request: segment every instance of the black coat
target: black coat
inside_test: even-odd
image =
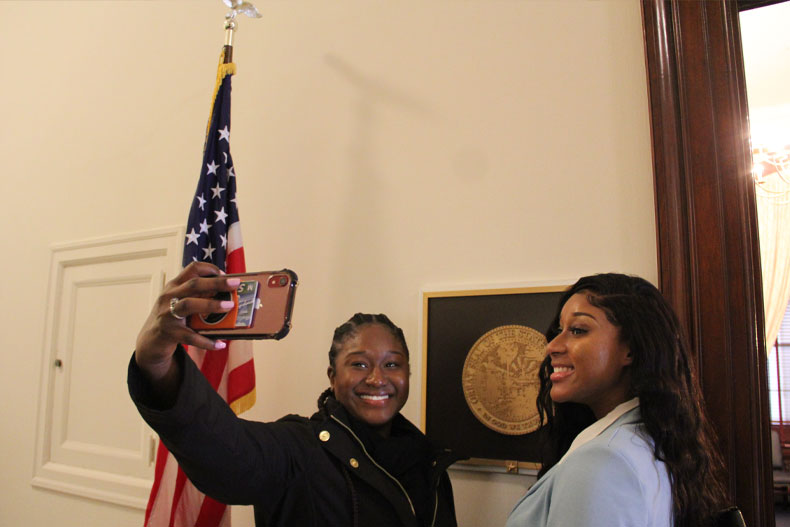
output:
[[[237,417],[210,386],[191,360],[179,349],[176,356],[182,366],[183,379],[173,408],[157,409],[149,386],[132,357],[128,374],[130,394],[142,416],[157,433],[195,486],[206,494],[224,503],[254,505],[256,526],[421,527],[428,525],[443,527],[456,525],[451,485],[445,469],[458,458],[445,449],[432,449],[429,473],[430,495],[421,500],[430,504],[426,519],[418,520],[411,500],[399,481],[382,468],[367,452],[358,435],[354,433],[343,407],[331,398],[325,410],[309,418],[291,415],[271,423],[248,421]],[[420,431],[399,414],[399,426],[410,428],[425,440]]]

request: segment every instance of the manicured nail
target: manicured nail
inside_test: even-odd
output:
[[[226,280],[227,285],[230,286],[234,287],[238,286],[241,282],[241,278],[230,278]]]
[[[231,309],[234,307],[235,303],[232,301],[222,301],[221,304],[221,308],[224,309]]]
[[[214,342],[214,349],[216,350],[220,350],[226,348],[227,345],[226,342],[219,340]]]

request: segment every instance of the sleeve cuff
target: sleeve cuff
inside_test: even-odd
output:
[[[183,347],[179,344],[176,351],[173,356],[179,366],[180,375],[178,392],[175,403],[169,405],[157,398],[151,382],[137,364],[133,353],[129,363],[127,375],[127,380],[129,392],[133,401],[138,407],[156,411],[163,411],[168,410],[175,406],[180,398],[184,389],[185,369],[191,366],[194,367],[194,363],[190,360],[186,361],[186,353]]]

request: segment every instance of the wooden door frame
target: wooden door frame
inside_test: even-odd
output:
[[[706,404],[717,431],[728,472],[728,486],[749,527],[774,526],[769,423],[759,249],[754,191],[751,175],[748,117],[737,2],[724,0],[689,1],[677,0],[642,0],[652,137],[660,287],[677,311],[694,347]]]

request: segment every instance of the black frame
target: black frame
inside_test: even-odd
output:
[[[539,469],[539,446],[544,430],[540,429],[528,434],[515,436],[502,434],[488,428],[475,417],[466,403],[461,382],[462,371],[466,356],[471,347],[483,334],[499,326],[515,324],[529,326],[544,334],[556,313],[560,297],[568,284],[542,286],[423,292],[423,386],[422,428],[430,439],[470,458],[462,464],[491,471],[517,473],[523,469],[534,471]]]

